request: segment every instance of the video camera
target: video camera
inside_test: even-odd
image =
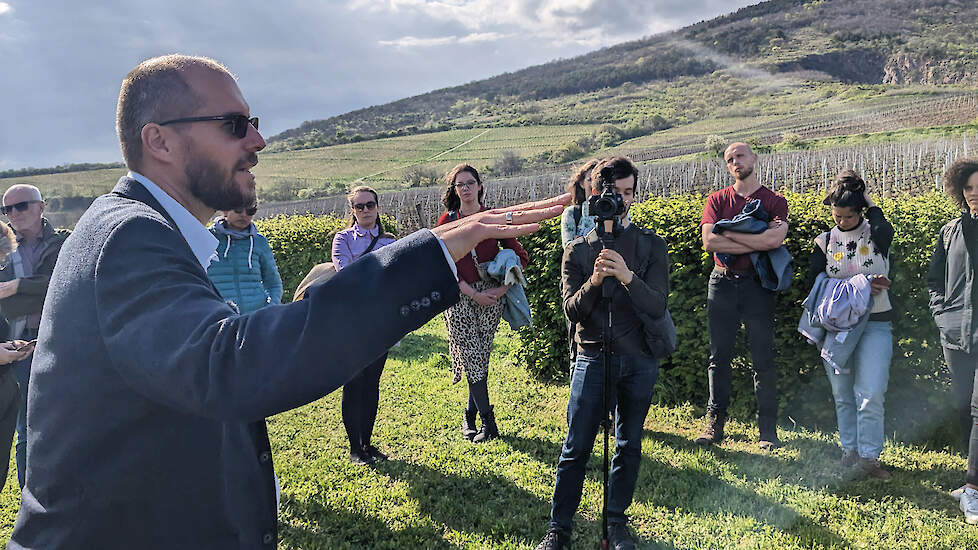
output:
[[[599,195],[593,195],[589,198],[588,205],[590,215],[595,216],[597,220],[598,225],[603,225],[603,221],[614,220],[618,220],[625,211],[625,206],[622,195],[616,191],[614,169],[612,166],[604,166],[600,172],[600,183],[602,190]]]

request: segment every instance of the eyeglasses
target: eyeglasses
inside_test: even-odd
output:
[[[478,182],[474,181],[470,181],[468,182],[459,182],[453,183],[453,187],[458,188],[467,188],[477,184]]]
[[[38,203],[43,201],[33,200],[23,201],[10,205],[0,206],[0,213],[7,215],[15,209],[20,212],[24,212],[28,210],[29,206],[34,203]]]
[[[230,131],[233,136],[239,139],[245,138],[247,134],[247,129],[249,124],[257,130],[259,127],[259,121],[258,117],[249,117],[239,114],[231,114],[227,115],[208,116],[181,118],[158,123],[161,126],[178,123],[185,123],[205,121],[231,121]]]
[[[241,208],[233,209],[238,214],[246,213],[249,216],[254,216],[258,209],[258,205],[247,208],[248,209]]]
[[[369,201],[365,203],[357,203],[353,205],[354,209],[358,211],[373,210],[378,204],[374,201]]]

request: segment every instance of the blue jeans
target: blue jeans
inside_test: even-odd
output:
[[[11,365],[15,375],[20,395],[20,399],[16,426],[17,440],[15,448],[17,473],[20,486],[22,490],[25,484],[26,468],[27,424],[27,398],[31,365],[33,357],[33,353],[26,358]]]
[[[892,355],[892,323],[869,321],[848,363],[850,372],[846,374],[835,374],[832,367],[825,365],[827,375],[831,384],[835,401],[841,448],[846,451],[857,451],[861,458],[876,459],[881,455],[884,443],[884,398],[888,384],[890,364]]]
[[[627,520],[624,513],[632,500],[641,459],[641,438],[658,372],[657,361],[650,356],[632,355],[613,355],[610,362],[612,386],[610,409],[616,410],[615,423],[616,448],[609,475],[608,517],[610,523],[624,524]],[[551,526],[567,533],[571,532],[573,516],[579,506],[588,462],[603,418],[604,360],[601,354],[594,356],[580,349],[571,382],[568,410],[569,427],[557,468],[551,515]]]

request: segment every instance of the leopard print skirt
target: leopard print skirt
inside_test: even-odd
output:
[[[504,305],[500,301],[490,306],[481,306],[468,296],[460,295],[459,302],[445,311],[444,315],[449,335],[449,348],[452,366],[451,370],[453,384],[461,381],[463,370],[469,383],[479,382],[487,378],[490,353],[494,337],[499,325]],[[483,291],[498,285],[485,281],[479,281],[470,285],[478,291]]]

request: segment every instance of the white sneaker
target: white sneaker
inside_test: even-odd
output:
[[[967,484],[960,487],[951,491],[950,490],[950,495],[954,500],[959,501],[963,492],[967,488]]]
[[[978,524],[978,490],[967,488],[962,493],[959,502],[959,507],[964,513],[966,522],[969,524],[974,525]]]

